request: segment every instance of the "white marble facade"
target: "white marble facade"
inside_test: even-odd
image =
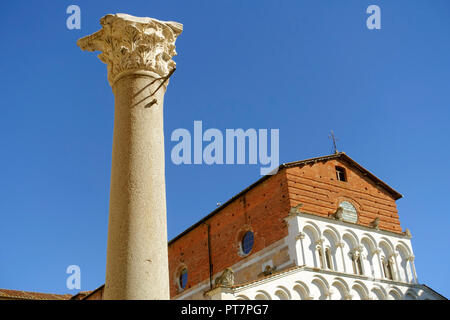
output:
[[[207,293],[210,299],[263,300],[306,300],[317,299],[340,300],[431,300],[444,298],[426,286],[419,284],[414,263],[414,257],[409,232],[398,234],[362,226],[347,222],[304,213],[290,213],[286,220],[289,227],[289,233],[282,243],[282,246],[288,245],[291,266],[262,279],[244,284],[237,283],[232,287],[219,287]]]

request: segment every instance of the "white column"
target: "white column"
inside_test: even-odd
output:
[[[166,215],[164,142],[163,127],[163,101],[168,79],[174,70],[175,40],[182,31],[182,25],[175,22],[165,22],[150,18],[143,18],[122,14],[104,16],[100,21],[103,28],[95,33],[81,39],[77,43],[81,49],[91,51],[101,51],[100,60],[107,64],[108,79],[115,97],[115,107],[108,232],[106,272],[104,299],[169,299],[169,283]]]
[[[416,271],[414,262],[415,258],[412,254],[411,256],[408,257],[408,260],[410,264],[411,270],[412,268],[412,273],[414,281],[414,283],[418,283],[418,279]]]
[[[300,232],[300,227],[298,219],[298,214],[295,207],[292,208],[288,215],[284,220],[285,220],[288,226],[288,230],[289,236],[288,235],[289,242],[288,244],[289,254],[293,259],[296,265],[300,265],[304,264],[304,257],[302,257],[303,251],[303,246],[301,242],[299,245],[299,240],[301,241],[300,237],[299,237],[302,232]],[[304,239],[304,233],[303,236]]]
[[[299,262],[298,260],[298,265],[306,265],[306,262],[304,250],[304,246],[303,241],[306,235],[302,232],[299,232],[297,236],[296,237],[296,244],[298,240],[299,243],[300,241],[300,253],[299,255],[299,250],[297,250],[297,255]]]

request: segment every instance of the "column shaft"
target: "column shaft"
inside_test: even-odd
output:
[[[164,146],[163,125],[163,102],[165,87],[163,86],[153,96],[152,94],[161,83],[157,74],[153,76],[130,74],[116,81],[113,86],[115,98],[115,110],[110,195],[110,206],[107,250],[106,280],[104,299],[169,299],[168,261],[166,215]]]

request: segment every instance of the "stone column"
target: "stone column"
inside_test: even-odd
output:
[[[413,279],[412,283],[418,283],[418,280],[416,271],[414,262],[415,258],[416,257],[412,255],[407,258],[408,262],[409,261],[411,269],[412,269],[412,273]]]
[[[182,25],[175,22],[165,22],[150,18],[142,18],[123,14],[107,15],[100,20],[102,29],[91,35],[78,40],[77,44],[82,50],[93,51],[102,51],[98,58],[107,65],[108,79],[115,97],[115,107],[108,234],[107,249],[106,278],[104,293],[104,299],[169,299],[169,284],[165,185],[164,139],[163,132],[163,101],[168,79],[175,69],[175,63],[171,58],[176,55],[175,40],[182,31]]]
[[[306,234],[303,232],[299,232],[297,236],[296,237],[296,243],[298,239],[299,242],[300,240],[301,254],[301,255],[298,254],[298,250],[297,252],[297,256],[300,257],[301,257],[301,262],[299,261],[298,265],[301,266],[301,265],[305,265],[306,267],[306,262],[304,245],[303,241],[305,238]]]

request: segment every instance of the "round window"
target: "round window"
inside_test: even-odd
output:
[[[252,250],[254,243],[254,236],[253,232],[249,231],[247,231],[244,235],[242,239],[241,247],[244,254],[248,254]]]
[[[179,277],[179,284],[181,288],[181,289],[185,289],[187,283],[188,277],[188,272],[186,268],[182,270]]]

